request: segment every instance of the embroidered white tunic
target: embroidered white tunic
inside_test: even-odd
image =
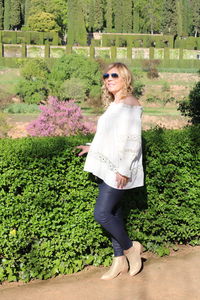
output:
[[[112,102],[107,109],[99,119],[97,125],[97,130],[89,150],[84,167],[84,170],[92,173],[103,180],[108,185],[117,189],[116,174],[117,172],[129,178],[129,181],[123,189],[129,189],[145,185],[144,184],[144,176],[142,162],[141,131],[141,122],[142,106],[132,106],[121,102],[119,103]]]

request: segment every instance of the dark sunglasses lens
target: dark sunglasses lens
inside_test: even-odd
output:
[[[120,76],[116,73],[113,73],[111,74],[112,78],[118,78]]]
[[[106,74],[103,74],[103,79],[105,79],[109,78],[109,74],[108,73],[104,73]]]

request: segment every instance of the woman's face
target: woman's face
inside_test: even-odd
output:
[[[109,78],[104,79],[105,85],[109,92],[113,94],[114,95],[119,92],[124,88],[125,84],[125,82],[123,78],[121,77],[117,68],[112,68],[105,74],[109,74]],[[110,74],[116,74],[119,76],[117,77],[112,77]]]

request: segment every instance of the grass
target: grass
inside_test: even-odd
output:
[[[16,86],[19,81],[20,81],[21,77],[19,74],[19,69],[1,69],[0,76],[0,86],[1,90],[5,91],[6,92],[11,94],[15,94],[16,92]]]
[[[143,111],[144,113],[144,115],[148,115],[161,116],[180,116],[180,112],[174,107],[175,108],[163,107],[150,107],[146,106]]]
[[[186,69],[182,68],[164,68],[160,67],[159,69],[158,67],[159,72],[174,73],[198,73],[196,72],[200,69],[184,68]]]

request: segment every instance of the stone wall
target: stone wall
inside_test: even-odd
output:
[[[134,59],[157,59],[162,60],[166,58],[172,60],[177,60],[181,59],[186,60],[200,60],[200,50],[173,49],[165,48],[132,48],[130,53],[126,47],[93,47],[91,52],[91,47],[71,47],[70,50],[66,46],[40,45],[23,45],[0,44],[0,57],[12,57],[21,58],[19,57],[36,58],[40,57],[43,58],[48,57],[53,58],[57,58],[61,57],[64,53],[75,53],[83,55],[87,57],[92,56],[96,58],[101,58],[108,59],[106,58],[123,59],[129,58]],[[115,57],[112,56],[112,49],[110,48],[115,48]]]

